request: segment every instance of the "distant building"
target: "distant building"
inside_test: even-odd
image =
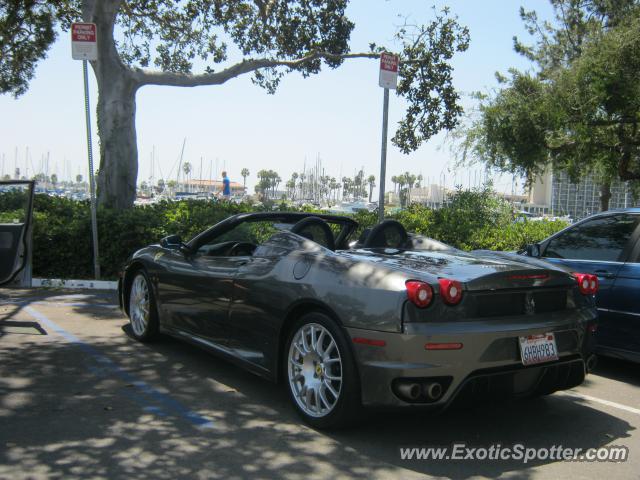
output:
[[[423,187],[415,187],[410,190],[410,199],[411,203],[417,203],[427,205],[436,208],[446,201],[448,195],[454,191],[437,184],[433,184]],[[400,205],[400,196],[394,191],[386,192],[385,204],[390,205]]]
[[[222,188],[222,180],[210,180],[192,179],[180,183],[180,186],[190,192],[201,192],[214,193],[219,192]],[[243,195],[245,191],[244,185],[236,182],[230,182],[231,195]]]
[[[528,202],[523,204],[523,210],[535,213],[545,214],[553,216],[568,216],[573,219],[580,219],[600,211],[600,185],[593,175],[586,175],[577,183],[572,183],[566,172],[548,173],[537,179],[528,193]],[[611,198],[609,204],[610,209],[640,206],[640,200],[634,200],[628,182],[623,182],[619,180],[613,180],[611,186]]]

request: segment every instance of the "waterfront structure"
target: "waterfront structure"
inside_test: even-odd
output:
[[[534,183],[528,193],[528,201],[522,205],[522,209],[528,212],[553,216],[567,216],[574,220],[580,219],[600,211],[600,184],[593,174],[586,175],[577,183],[572,183],[565,171],[554,172],[548,171]],[[611,198],[609,204],[609,209],[624,208],[640,206],[640,199],[634,199],[631,190],[629,183],[614,179],[611,183]]]

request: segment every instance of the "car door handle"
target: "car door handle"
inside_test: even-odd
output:
[[[608,271],[604,270],[595,270],[595,273],[600,277],[610,279],[614,278],[615,276],[614,274]]]

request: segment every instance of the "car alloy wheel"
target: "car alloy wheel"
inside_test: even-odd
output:
[[[138,272],[133,281],[131,287],[129,303],[129,313],[131,324],[134,334],[138,337],[144,336],[147,330],[150,320],[150,296],[148,283],[144,274]]]
[[[343,388],[343,367],[339,349],[334,338],[328,329],[318,323],[308,323],[302,325],[296,332],[291,341],[289,349],[287,370],[290,389],[298,406],[305,414],[315,418],[321,418],[330,414],[339,401]]]

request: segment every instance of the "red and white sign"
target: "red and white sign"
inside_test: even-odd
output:
[[[396,89],[399,63],[399,57],[396,55],[388,53],[382,53],[380,59],[380,64],[379,85],[384,88],[392,89]]]
[[[72,58],[76,60],[97,60],[97,31],[96,24],[92,23],[72,23],[71,28],[72,52]]]

